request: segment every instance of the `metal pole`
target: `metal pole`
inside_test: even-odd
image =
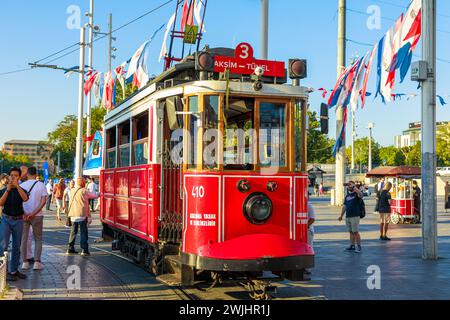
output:
[[[369,123],[368,127],[369,131],[369,150],[368,167],[368,171],[371,171],[372,169],[372,131],[374,127],[374,125],[373,123]]]
[[[346,0],[338,0],[339,2],[338,34],[338,42],[337,65],[338,78],[345,68],[346,54]],[[345,137],[344,137],[341,148],[336,153],[335,195],[334,200],[335,201],[334,205],[340,206],[343,205],[344,195],[345,169],[346,156],[345,151]],[[340,132],[343,125],[344,114],[344,110],[342,106],[337,106],[336,119],[336,137],[339,138]]]
[[[269,0],[261,0],[261,36],[260,40],[261,44],[261,59],[266,60],[268,59],[268,32],[269,26],[268,28],[269,20]]]
[[[353,174],[353,172],[355,168],[355,152],[354,148],[355,136],[356,135],[355,130],[355,112],[352,108],[352,129],[351,148],[351,170]]]
[[[94,17],[94,0],[90,0],[89,24],[89,36],[88,59],[88,64],[90,69],[93,70],[93,39]],[[87,109],[86,113],[87,119],[86,135],[88,138],[91,134],[91,110],[92,98],[92,94],[90,91],[87,97]],[[88,154],[90,146],[89,138],[86,144],[86,154]]]
[[[80,30],[80,50],[79,73],[79,89],[78,112],[78,119],[77,132],[76,149],[75,172],[75,178],[81,178],[82,176],[83,147],[83,112],[84,94],[83,90],[84,84],[85,55],[85,29],[83,26]]]
[[[58,151],[57,156],[57,173],[59,176],[60,170],[60,151]]]
[[[108,71],[111,72],[112,68],[112,13],[110,13],[109,16],[108,29],[109,27],[108,36]]]
[[[436,184],[436,0],[422,0],[422,23],[423,39],[422,50],[423,60],[428,63],[428,79],[422,83],[422,125],[421,129],[422,141],[422,196],[421,209],[423,220],[422,228],[423,246],[423,259],[430,260],[434,260],[438,259],[437,229],[437,207]]]

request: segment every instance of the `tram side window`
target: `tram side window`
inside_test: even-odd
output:
[[[189,99],[189,106],[188,104],[189,109],[188,111],[193,113],[188,117],[190,139],[188,147],[188,152],[187,167],[190,169],[195,169],[197,166],[197,150],[198,134],[200,126],[200,120],[198,116],[199,108],[199,103],[198,96],[190,96]]]
[[[232,99],[231,98],[227,109],[225,106],[224,133],[224,170],[252,170],[255,163],[255,153],[254,155],[255,145],[254,118],[254,99],[246,98],[239,98],[237,99]]]
[[[259,136],[260,140],[260,164],[262,167],[273,166],[282,167],[286,166],[286,104],[263,102],[260,105],[260,132]]]
[[[148,139],[149,135],[149,129],[148,124],[149,120],[149,116],[148,112],[146,112],[138,116],[133,119],[133,160],[132,165],[142,165],[148,163],[149,155],[149,143]]]
[[[107,153],[106,164],[106,168],[110,169],[112,168],[116,168],[117,164],[116,163],[117,148],[116,135],[116,127],[107,130],[106,133],[106,143]]]
[[[119,130],[119,167],[126,167],[130,165],[130,123],[131,122],[127,121],[118,126]]]
[[[217,149],[218,151],[219,133],[219,96],[213,95],[204,96],[204,108],[203,117],[204,121],[203,126],[204,131],[203,144],[203,163],[204,169],[216,169],[218,165],[218,156]]]

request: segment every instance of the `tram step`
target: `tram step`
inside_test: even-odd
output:
[[[174,274],[181,275],[181,270],[182,268],[180,256],[176,255],[166,255],[164,258],[164,273]]]
[[[157,276],[156,279],[161,282],[169,286],[181,286],[181,278],[179,274],[162,274],[164,275]]]

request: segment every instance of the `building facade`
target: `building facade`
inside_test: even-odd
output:
[[[412,147],[416,145],[417,143],[421,141],[421,122],[415,122],[409,124],[409,129],[405,130],[402,135],[395,136],[394,141],[394,146],[397,148]],[[450,122],[439,122],[436,124],[438,128],[444,126],[450,123]]]
[[[29,158],[31,163],[39,169],[42,169],[43,162],[51,162],[51,155],[52,151],[49,147],[42,145],[40,141],[30,140],[11,140],[4,143],[4,146],[2,151],[12,156],[25,156]]]

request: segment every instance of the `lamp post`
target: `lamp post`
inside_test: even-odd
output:
[[[368,124],[369,134],[369,152],[368,167],[368,171],[371,171],[372,169],[372,131],[375,126],[375,124],[371,122],[371,123]]]

